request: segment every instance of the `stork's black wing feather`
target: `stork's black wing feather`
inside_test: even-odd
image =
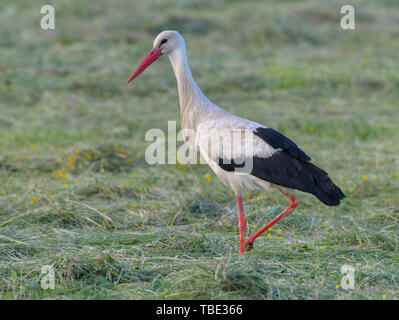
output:
[[[267,127],[258,127],[253,133],[257,136],[276,149],[281,149],[289,153],[296,158],[305,161],[311,161],[311,158],[303,151],[291,140],[282,134],[275,130],[271,128]]]
[[[226,171],[231,172],[241,172],[250,168],[250,174],[256,177],[274,184],[289,188],[295,189],[315,195],[320,201],[329,206],[333,206],[338,205],[345,196],[338,186],[333,183],[325,171],[310,163],[310,157],[305,154],[297,145],[285,136],[270,128],[258,128],[254,133],[265,141],[274,148],[280,150],[265,158],[256,156],[249,159],[225,159],[219,158],[219,166]]]

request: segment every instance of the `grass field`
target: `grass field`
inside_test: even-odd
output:
[[[396,0],[348,1],[356,8],[356,30],[343,31],[339,26],[341,1],[135,1],[131,0],[105,1],[24,1],[1,0],[0,9],[0,298],[9,299],[399,299],[399,58],[399,6]],[[268,125],[290,137],[313,158],[313,162],[325,169],[348,196],[340,207],[328,208],[308,194],[298,194],[299,207],[255,242],[255,249],[241,257],[238,253],[239,238],[234,197],[205,165],[147,165],[143,155],[149,143],[144,140],[145,131],[154,127],[166,130],[168,120],[179,120],[177,88],[169,59],[163,57],[129,86],[124,83],[151,48],[154,37],[164,29],[178,30],[186,39],[189,60],[196,82],[212,100],[233,113]],[[250,231],[255,231],[288,205],[287,199],[278,192],[262,192],[248,193],[244,203]],[[40,7],[52,3],[56,11],[56,30],[40,30]],[[55,268],[56,281],[55,290],[43,290],[40,285],[40,270],[44,264]],[[355,267],[355,290],[345,290],[340,287],[342,264]]]

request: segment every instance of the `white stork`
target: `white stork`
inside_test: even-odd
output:
[[[183,130],[193,130],[195,138],[184,136],[201,154],[215,173],[224,183],[232,188],[236,197],[239,217],[240,247],[240,255],[246,250],[252,249],[254,240],[274,224],[297,207],[298,202],[291,193],[292,188],[298,190],[312,194],[327,206],[337,206],[345,196],[338,186],[331,181],[327,173],[310,162],[311,158],[307,155],[292,141],[280,133],[267,126],[236,116],[230,113],[211,102],[202,92],[193,79],[187,60],[185,42],[182,36],[177,31],[163,31],[155,38],[152,49],[129,79],[128,83],[135,78],[160,56],[166,53],[169,57],[177,80],[180,106],[181,126]],[[290,206],[258,231],[250,236],[245,241],[246,221],[241,196],[245,189],[252,189],[257,188],[270,189],[270,184],[274,186],[290,199]],[[220,140],[211,139],[217,132],[223,132],[223,138],[228,132],[232,138],[227,144],[224,140],[219,147]],[[216,143],[218,148],[212,149]],[[240,132],[239,137],[234,133]]]

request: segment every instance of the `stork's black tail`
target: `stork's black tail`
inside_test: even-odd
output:
[[[303,186],[303,191],[310,193],[316,196],[323,203],[328,206],[336,206],[340,204],[340,200],[346,197],[339,187],[333,183],[326,172],[313,164],[309,162],[301,162],[302,170],[299,171],[299,177],[302,182]]]

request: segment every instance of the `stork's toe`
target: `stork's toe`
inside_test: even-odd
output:
[[[245,250],[248,251],[252,250],[253,248],[253,240],[247,239],[245,242]]]

